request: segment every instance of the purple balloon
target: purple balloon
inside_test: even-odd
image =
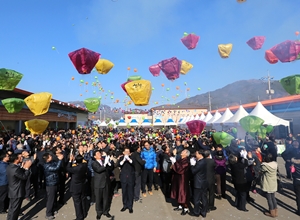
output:
[[[263,36],[256,36],[252,38],[246,42],[253,50],[256,50],[261,49],[262,45],[263,46],[265,39],[265,37]]]
[[[179,78],[180,74],[181,67],[182,61],[177,59],[176,57],[172,57],[172,58],[164,60],[158,63],[158,65],[164,73],[169,80],[174,80],[178,78]]]
[[[287,40],[275,46],[270,49],[275,56],[282,62],[290,62],[296,60],[300,52],[300,41],[295,41]]]

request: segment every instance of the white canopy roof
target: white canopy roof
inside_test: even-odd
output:
[[[99,127],[106,127],[107,125],[105,121],[104,121],[100,123]]]
[[[222,117],[222,115],[217,111],[219,110],[217,110],[213,117],[208,121],[206,123],[207,125],[212,124],[214,124],[212,123],[218,120],[218,119]]]
[[[249,115],[251,115],[259,117],[264,120],[264,124],[275,126],[284,125],[284,126],[288,126],[290,125],[289,121],[282,119],[274,115],[267,110],[261,103],[262,102],[258,102],[255,108],[253,109]]]
[[[144,119],[141,125],[141,126],[145,126],[143,127],[147,126],[151,126],[151,124],[149,120],[150,119]]]
[[[224,124],[238,124],[240,119],[250,114],[244,109],[242,105],[240,105],[239,109],[237,111],[231,118],[224,122]]]
[[[136,119],[132,119],[129,124],[131,126],[138,126],[139,124]]]
[[[199,120],[200,117],[198,113],[194,119],[195,120]]]
[[[169,118],[166,123],[165,125],[168,126],[176,126],[177,125],[173,120],[172,118]]]
[[[202,112],[198,120],[202,120],[202,122],[205,118],[205,116],[203,112]]]
[[[204,119],[202,120],[206,122],[207,122],[213,117],[211,113],[209,112],[208,112]]]
[[[161,120],[160,118],[157,118],[153,124],[153,126],[164,126],[164,124]]]
[[[222,126],[222,124],[233,116],[233,113],[229,110],[231,109],[227,108],[226,109],[224,113],[219,119],[212,123],[215,125],[221,124]]]
[[[119,121],[118,127],[126,127],[127,125],[124,119],[122,117]]]

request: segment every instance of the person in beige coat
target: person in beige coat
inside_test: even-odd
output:
[[[269,212],[265,212],[264,214],[271,217],[276,217],[278,216],[277,207],[277,202],[275,197],[275,193],[277,190],[277,169],[278,165],[276,161],[272,161],[272,156],[273,155],[269,154],[264,158],[264,161],[261,165],[261,170],[260,168],[261,176],[261,188],[266,194],[266,196],[269,208]]]

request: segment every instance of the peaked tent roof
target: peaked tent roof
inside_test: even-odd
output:
[[[208,121],[207,120],[206,125],[213,124],[213,122],[217,121],[218,119],[222,117],[222,116],[217,110],[216,112],[212,118]]]
[[[124,126],[128,126],[127,125],[124,119],[122,117],[119,121],[118,127]]]
[[[139,124],[136,119],[132,119],[129,124],[131,126],[138,126]]]
[[[164,126],[164,124],[161,120],[160,118],[156,118],[156,119],[153,124],[155,126]]]
[[[207,122],[213,117],[211,113],[212,112],[208,112],[204,119],[202,120],[206,122]]]
[[[177,125],[173,120],[172,118],[169,118],[166,123],[165,125],[168,126],[172,126]]]
[[[205,116],[203,112],[202,112],[198,120],[202,120],[202,122],[205,118]]]
[[[261,103],[262,102],[258,102],[255,108],[251,111],[249,115],[253,115],[259,117],[264,120],[264,124],[275,126],[281,125],[288,126],[290,125],[289,121],[282,119],[274,115],[267,110]]]
[[[107,126],[106,122],[104,121],[100,123],[99,127],[103,127]]]
[[[195,120],[199,120],[200,116],[199,117],[198,113],[194,119]]]
[[[217,120],[212,123],[215,125],[222,124],[233,116],[233,114],[228,107],[227,109],[226,107],[226,110],[222,116]]]
[[[151,126],[151,124],[149,120],[150,119],[144,119],[141,125],[144,126]]]
[[[224,122],[224,124],[238,124],[240,119],[244,117],[249,115],[249,114],[244,108],[241,104],[239,108],[237,111],[231,118]]]

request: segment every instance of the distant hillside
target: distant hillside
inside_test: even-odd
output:
[[[109,106],[107,105],[103,105],[101,104],[99,109],[103,109],[101,111],[101,119],[103,119],[105,114],[105,118],[110,118],[114,120],[116,120],[120,119],[123,115],[123,113],[118,111],[116,111]],[[82,101],[71,101],[69,102],[75,105],[80,105],[81,107],[85,107],[84,102]],[[98,111],[94,113],[89,113],[90,116],[94,116],[94,118],[95,120],[100,118],[100,111]]]
[[[232,83],[222,88],[210,92],[211,102],[211,110],[215,109],[222,108],[229,106],[249,103],[254,102],[261,101],[269,99],[269,95],[265,93],[268,88],[268,84],[260,80],[252,79],[250,80],[243,80]],[[175,105],[193,105],[191,106],[198,105],[204,107],[209,108],[209,93],[199,95],[183,100]],[[273,81],[271,84],[271,89],[275,90],[271,98],[278,98],[290,95],[284,90],[279,81]]]

